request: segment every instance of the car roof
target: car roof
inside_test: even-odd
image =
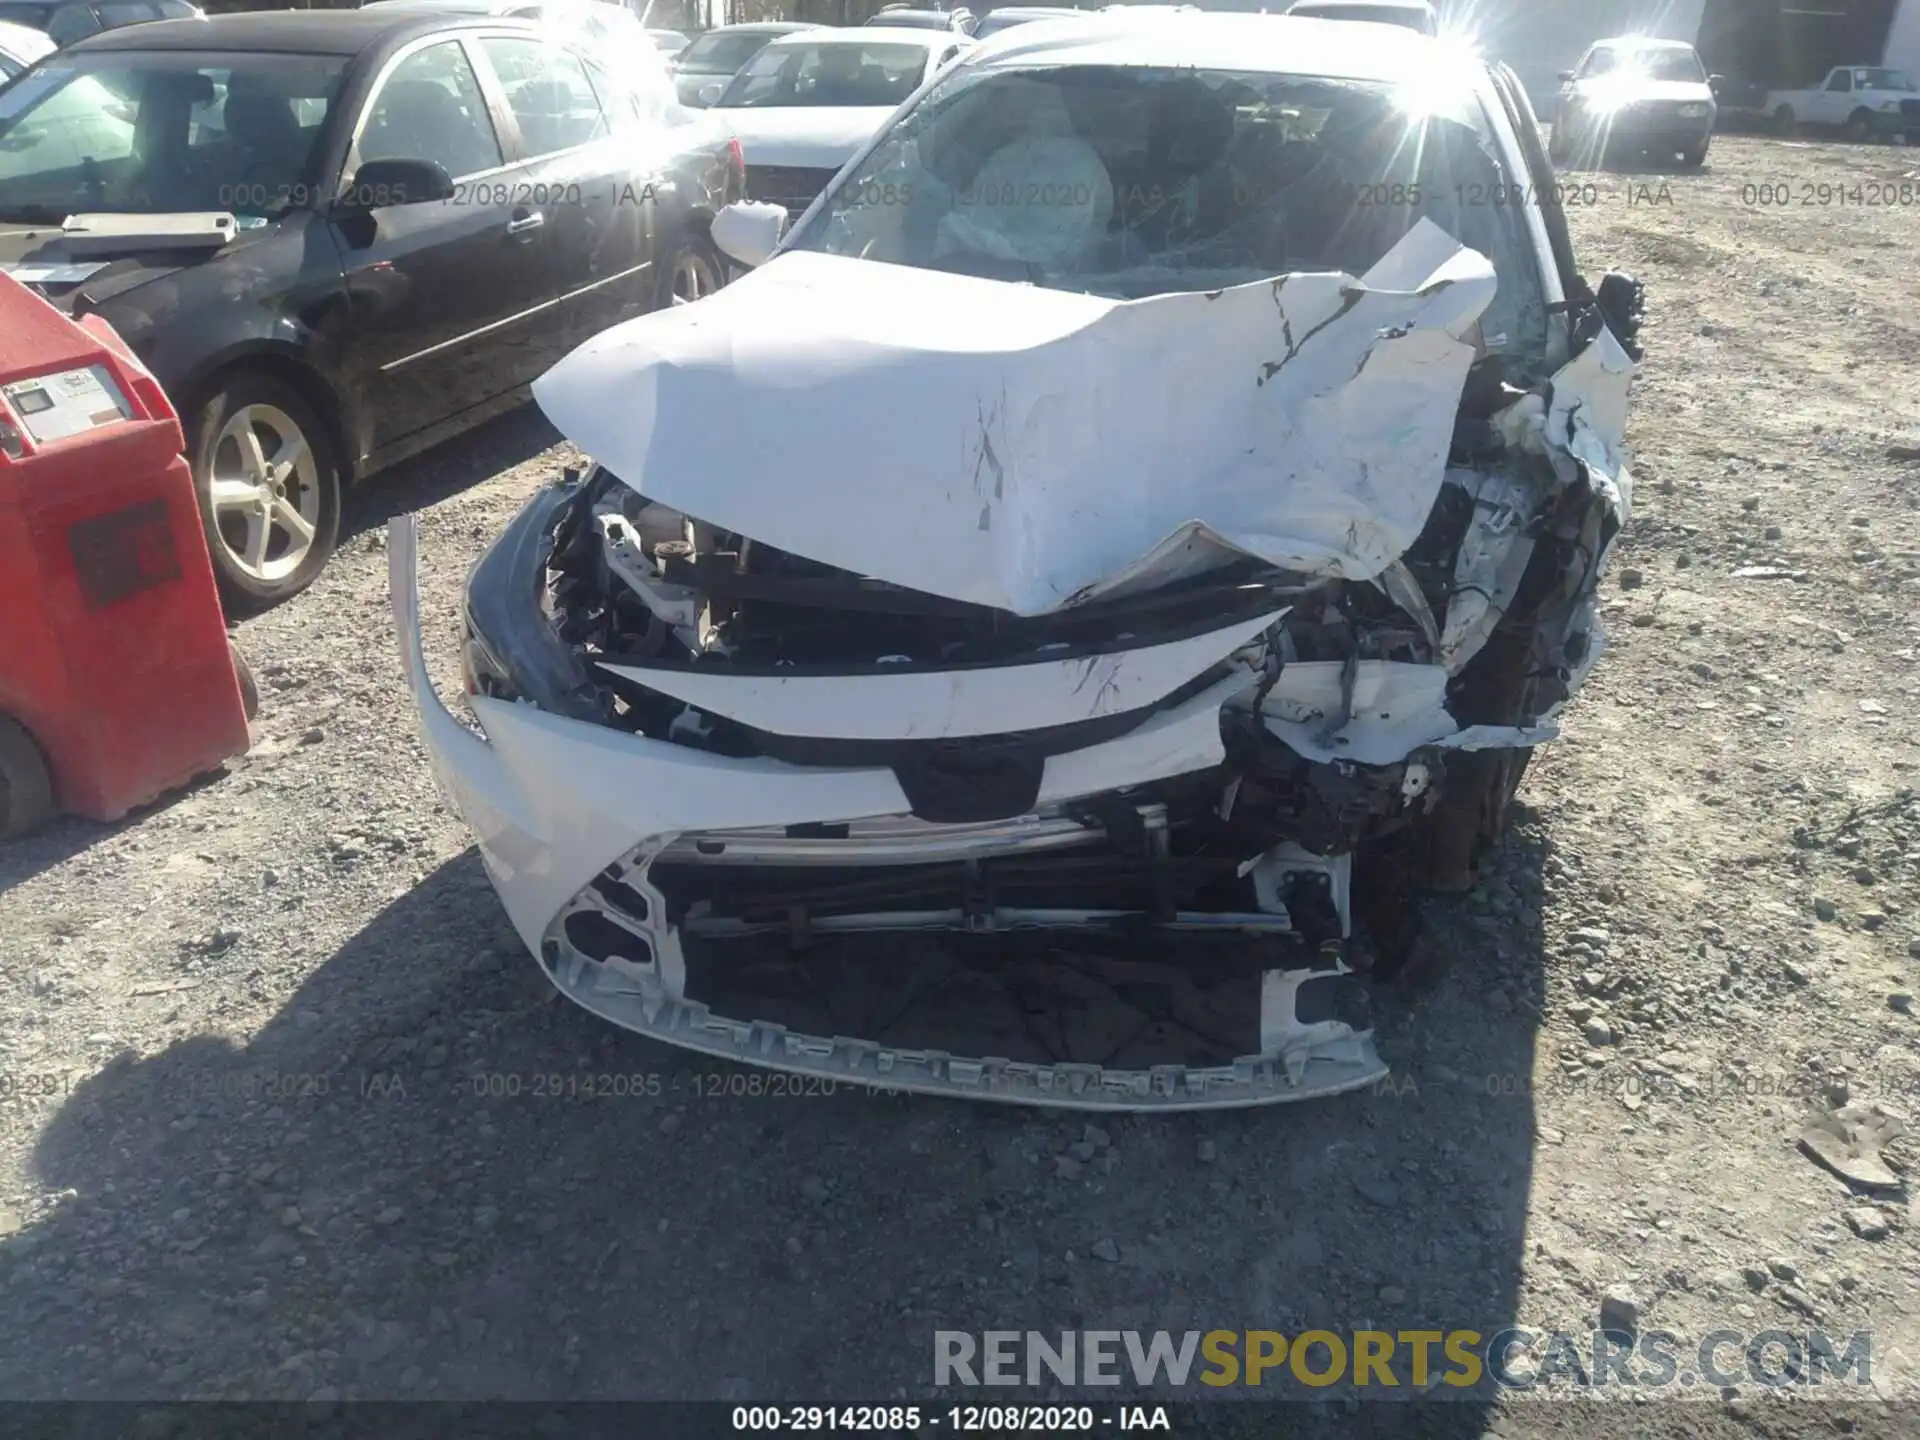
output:
[[[631,17],[631,11],[612,0],[365,0],[365,8],[378,8],[391,13],[404,10],[425,13],[499,16],[530,7],[561,13],[597,13],[609,16]]]
[[[1623,49],[1692,51],[1694,47],[1685,41],[1636,35],[1626,35],[1599,40],[1593,43],[1592,49],[1610,48]]]
[[[1474,67],[1471,55],[1407,27],[1359,26],[1351,22],[1265,14],[1214,12],[1130,15],[1127,8],[1073,19],[1011,27],[977,44],[961,62],[974,69],[991,66],[1088,65],[1188,68],[1307,75],[1395,84],[1430,75],[1436,65]]]
[[[1288,13],[1322,4],[1337,5],[1343,9],[1375,9],[1387,11],[1419,10],[1433,15],[1435,9],[1429,0],[1296,0]]]
[[[715,27],[701,33],[700,38],[717,34],[744,34],[767,33],[779,35],[824,28],[819,22],[795,21],[758,21],[732,24]]]
[[[949,32],[901,27],[864,25],[851,27],[822,27],[817,30],[779,36],[769,44],[768,49],[790,45],[867,45],[883,42],[895,42],[930,49],[953,40],[967,38],[956,31]]]
[[[106,51],[168,51],[300,53],[348,56],[360,54],[387,41],[482,23],[488,17],[422,12],[402,2],[351,10],[319,10],[244,12],[210,16],[200,20],[161,20],[107,30],[68,46],[68,53]],[[501,18],[489,23],[531,27],[529,22]]]

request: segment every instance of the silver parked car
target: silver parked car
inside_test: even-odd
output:
[[[821,27],[805,22],[764,22],[721,26],[703,33],[672,58],[671,69],[681,103],[698,108],[707,103],[704,94],[715,83],[725,85],[770,42],[784,35]]]

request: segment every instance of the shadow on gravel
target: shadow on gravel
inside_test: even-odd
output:
[[[99,843],[138,826],[176,804],[230,779],[230,768],[223,766],[159,797],[117,821],[104,823],[64,815],[32,835],[0,842],[0,895],[67,861]]]
[[[353,491],[343,516],[340,542],[385,525],[393,516],[425,509],[501,472],[532,459],[563,440],[536,406],[528,400],[460,435],[372,477]]]
[[[1474,1329],[1489,1337],[1513,1319],[1534,1139],[1530,1086],[1540,982],[1540,827],[1525,814],[1481,889],[1440,912],[1436,939],[1455,956],[1451,973],[1412,1011],[1388,1005],[1380,1036],[1399,1078],[1371,1094],[1256,1111],[1154,1117],[1094,1116],[850,1093],[809,1094],[615,1030],[553,998],[507,926],[472,851],[435,870],[318,968],[247,1048],[195,1037],[148,1059],[118,1061],[57,1103],[34,1157],[48,1187],[72,1191],[0,1247],[0,1396],[561,1399],[710,1398],[848,1403],[1131,1399],[1136,1390],[932,1390],[936,1329],[1349,1330]],[[1445,1406],[1374,1403],[1285,1381],[1283,1413],[1221,1406],[1219,1433],[1274,1433],[1273,1417],[1318,1433],[1471,1437],[1483,1431],[1488,1394],[1438,1387]],[[1273,1397],[1188,1383],[1179,1399]],[[238,957],[271,972],[273,956]]]

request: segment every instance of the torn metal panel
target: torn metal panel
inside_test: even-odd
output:
[[[1262,702],[1262,716],[1267,728],[1303,758],[1316,761],[1347,760],[1369,765],[1389,765],[1459,729],[1444,704],[1448,673],[1440,666],[1364,660],[1348,667],[1339,662],[1314,661],[1286,664]],[[1341,717],[1343,705],[1343,670],[1352,668],[1350,715],[1330,732],[1326,724]]]
[[[1424,748],[1472,750],[1528,747],[1557,739],[1559,727],[1549,724],[1462,727],[1445,706],[1450,672],[1443,666],[1361,660],[1351,665],[1334,662],[1297,662],[1285,666],[1261,705],[1265,727],[1302,758],[1320,763],[1347,761],[1376,767],[1394,764]],[[1352,673],[1350,697],[1343,698],[1343,681],[1349,668]]]
[[[1538,486],[1529,478],[1503,470],[1481,472],[1451,470],[1448,477],[1474,498],[1474,515],[1458,550],[1445,625],[1438,648],[1438,660],[1450,674],[1456,674],[1482,647],[1506,613],[1533,556],[1534,540],[1527,528],[1539,504]]]
[[[1285,611],[1169,643],[1022,664],[944,668],[884,666],[862,673],[744,675],[709,666],[677,668],[604,665],[605,669],[709,712],[776,735],[857,740],[926,739],[1000,734],[1074,724],[1143,709],[1156,704],[1267,630]]]
[[[1219,291],[1119,301],[807,252],[786,253],[703,302],[638,318],[588,341],[535,384],[535,397],[558,429],[650,499],[811,560],[924,592],[1030,616],[1058,610],[1195,527],[1286,570],[1364,580],[1382,572],[1418,537],[1440,485],[1472,348],[1460,339],[1494,294],[1492,265],[1424,219],[1365,277],[1301,273]]]
[[[1632,486],[1625,449],[1627,401],[1636,366],[1609,329],[1602,328],[1590,344],[1577,353],[1553,378],[1545,433],[1550,446],[1576,459],[1605,491],[1617,518],[1616,533],[1631,521]]]
[[[1425,642],[1429,659],[1439,652],[1442,639],[1439,626],[1430,603],[1403,559],[1397,560],[1376,578],[1374,583],[1416,623]]]

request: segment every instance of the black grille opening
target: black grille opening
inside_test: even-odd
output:
[[[746,191],[748,199],[783,205],[796,215],[810,205],[826,186],[836,171],[809,167],[763,166],[748,165],[746,173]]]

